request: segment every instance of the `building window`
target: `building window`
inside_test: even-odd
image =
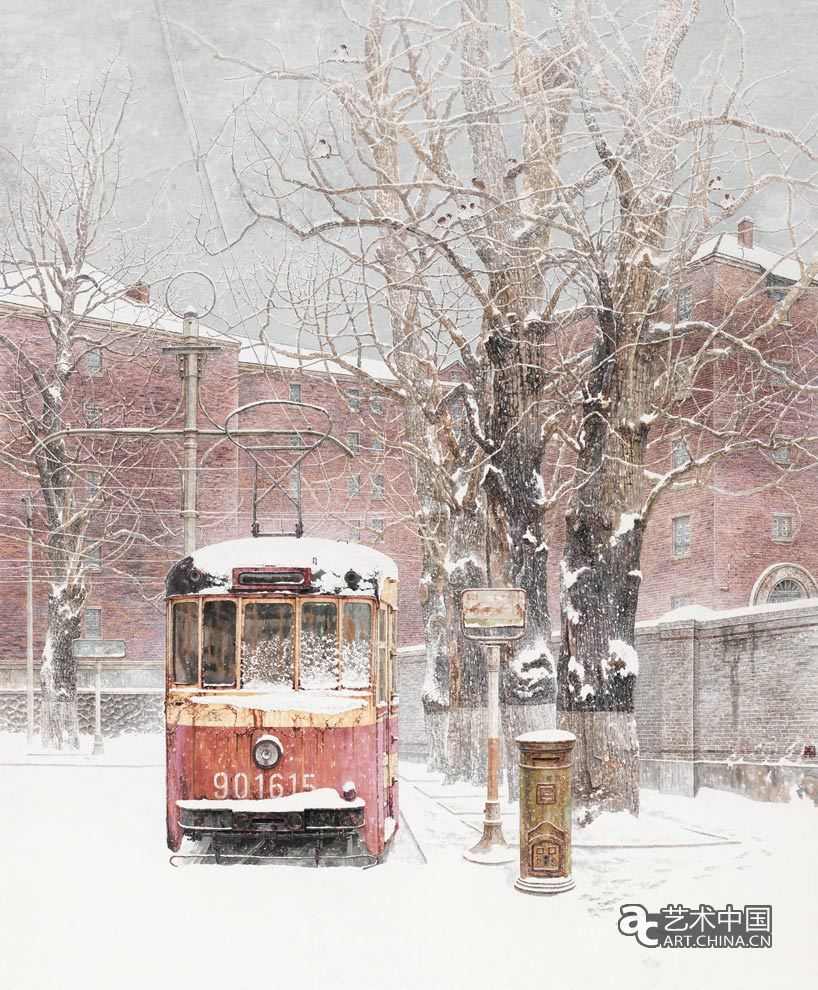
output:
[[[358,432],[350,432],[348,435],[348,440],[347,445],[354,455],[359,452],[360,445]]]
[[[375,395],[371,397],[370,403],[372,412],[378,414],[382,413],[383,409],[382,400],[380,396]]]
[[[101,619],[102,609],[98,607],[87,607],[85,610],[85,634],[86,638],[93,639],[101,637]]]
[[[674,470],[681,468],[688,464],[691,459],[690,453],[686,442],[683,438],[673,442],[671,457],[671,465]]]
[[[89,374],[94,375],[101,373],[103,363],[102,354],[102,349],[98,346],[91,346],[86,353],[86,366]]]
[[[375,475],[373,478],[372,494],[374,498],[384,498],[385,481],[385,477],[382,475]]]
[[[790,459],[790,449],[786,438],[778,437],[773,438],[773,447],[772,454],[773,460],[779,463],[787,463]]]
[[[680,291],[677,301],[676,313],[678,321],[684,321],[689,320],[692,314],[692,288],[688,286]]]
[[[676,595],[671,597],[671,609],[674,610],[687,607],[693,604],[693,596],[686,594]]]
[[[99,490],[101,481],[101,477],[98,471],[92,470],[88,472],[86,480],[86,499],[89,501],[93,499],[97,494]]]
[[[290,476],[289,485],[289,491],[290,497],[296,501],[300,501],[301,497],[301,479],[300,472],[297,468]]]
[[[801,599],[806,597],[805,589],[799,583],[792,579],[783,579],[774,585],[769,595],[768,600],[769,603],[776,603],[787,602]]]
[[[776,540],[791,540],[793,535],[792,528],[792,516],[784,514],[773,514],[772,519],[772,538]]]
[[[371,450],[376,453],[382,453],[384,449],[383,441],[379,438],[373,438],[372,443]]]
[[[692,383],[690,367],[686,364],[679,364],[674,368],[672,380],[673,386],[673,394],[676,401],[684,401],[689,397],[692,391]]]
[[[102,412],[102,408],[95,406],[86,406],[84,411],[85,415],[86,425],[91,428],[99,426],[101,422]]]
[[[689,556],[691,551],[691,522],[689,516],[681,516],[672,519],[673,557],[680,557]]]
[[[766,277],[766,286],[768,295],[772,298],[775,304],[776,304],[785,298],[794,284],[792,281],[782,278],[769,272]]]
[[[290,446],[293,448],[301,448],[302,444],[300,435],[296,434],[297,435],[292,436],[290,442]]]
[[[353,543],[360,543],[362,527],[362,521],[359,519],[351,519],[348,523],[348,542]]]
[[[291,402],[301,402],[301,387],[300,383],[293,383],[289,385],[289,398]]]
[[[375,533],[379,535],[383,534],[384,530],[384,520],[380,518],[374,518],[372,521],[372,528]]]
[[[790,373],[790,366],[788,362],[775,361],[771,361],[770,364],[774,370],[772,380],[775,385],[784,385],[786,377],[789,377]]]
[[[360,492],[360,476],[350,475],[348,479],[348,493],[349,497],[356,497]]]
[[[360,409],[360,390],[356,388],[350,388],[347,392],[347,400],[350,410],[357,413]]]
[[[99,570],[101,566],[101,557],[99,544],[88,549],[87,558],[87,567],[91,570]]]

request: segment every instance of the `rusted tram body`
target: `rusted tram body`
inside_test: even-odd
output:
[[[169,848],[178,851],[184,837],[209,840],[214,858],[251,855],[270,860],[301,854],[316,862],[375,862],[381,860],[395,833],[399,818],[397,772],[398,701],[395,680],[395,620],[398,572],[389,557],[364,546],[309,538],[260,537],[209,546],[176,563],[167,577],[167,670],[166,674],[167,828]]]

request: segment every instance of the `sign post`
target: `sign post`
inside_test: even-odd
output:
[[[513,861],[516,857],[503,837],[499,795],[500,741],[499,680],[502,646],[521,637],[525,628],[526,606],[524,590],[511,588],[464,589],[461,598],[461,616],[463,633],[466,638],[486,644],[488,655],[488,722],[487,747],[487,798],[485,807],[482,837],[477,844],[464,853],[464,858],[472,862],[490,864],[499,864]]]
[[[94,744],[92,755],[100,755],[104,753],[104,747],[101,724],[101,659],[120,659],[126,656],[126,646],[125,641],[120,641],[96,639],[76,639],[71,642],[74,657],[86,659],[95,659],[95,727]]]

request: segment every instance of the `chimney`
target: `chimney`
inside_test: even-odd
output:
[[[125,293],[126,297],[141,304],[146,304],[150,302],[150,285],[143,282],[139,282],[129,287]]]
[[[738,224],[738,242],[744,248],[750,249],[753,248],[754,238],[754,227],[752,219],[748,217],[743,217]]]

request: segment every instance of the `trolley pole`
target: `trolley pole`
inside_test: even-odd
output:
[[[33,630],[33,515],[32,500],[30,495],[25,495],[22,500],[25,506],[27,535],[27,612],[26,635],[26,676],[27,698],[27,747],[30,752],[33,745],[34,733],[34,665]]]
[[[199,373],[199,356],[197,352],[199,340],[199,321],[196,312],[188,311],[183,318],[185,349],[183,357],[184,398],[185,420],[183,445],[184,453],[184,462],[182,484],[182,502],[181,515],[183,526],[183,551],[186,556],[192,554],[196,548],[197,490],[197,447],[198,433],[197,416]]]

